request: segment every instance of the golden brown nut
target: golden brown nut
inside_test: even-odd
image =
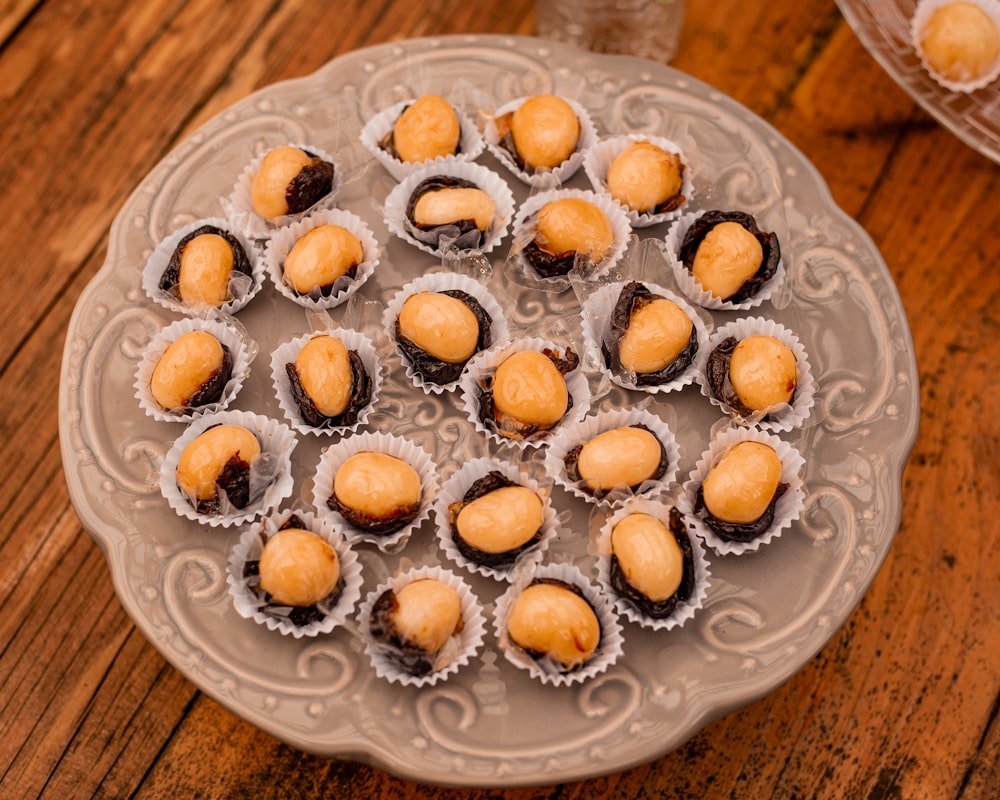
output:
[[[512,551],[521,547],[535,536],[543,523],[543,504],[537,493],[524,486],[514,485],[493,490],[464,505],[459,512],[455,520],[458,535],[471,547],[481,552],[494,554]]]
[[[738,524],[750,524],[759,519],[766,511],[778,488],[782,473],[782,464],[773,448],[765,444],[751,441],[744,441],[736,444],[727,451],[715,466],[711,468],[702,485],[704,505],[711,514],[724,522]]]
[[[410,163],[426,161],[455,154],[459,144],[461,132],[457,113],[448,101],[438,95],[424,95],[416,100],[405,109],[395,123],[392,134],[392,143],[400,160]]]
[[[416,225],[425,228],[454,224],[464,220],[472,220],[479,231],[487,231],[491,226],[496,216],[496,203],[490,195],[478,188],[459,186],[435,189],[425,192],[414,203],[412,219]]]
[[[692,267],[693,274],[704,290],[716,297],[724,300],[734,295],[760,268],[763,261],[763,249],[758,239],[743,226],[736,222],[728,221],[714,226],[705,236],[697,250]]]
[[[683,577],[684,563],[683,553],[674,536],[662,522],[652,515],[637,512],[627,515],[614,526],[611,536],[611,552],[616,557],[628,583],[652,602],[659,603],[674,595],[680,586]]]
[[[668,152],[650,142],[640,141],[628,146],[612,160],[605,177],[608,189],[613,197],[631,210],[642,213],[652,213],[669,200],[679,196],[682,186],[683,165],[678,154]]]
[[[662,444],[647,428],[628,426],[606,431],[593,437],[584,444],[579,452],[576,468],[581,480],[594,492],[605,492],[617,486],[636,487],[647,480],[654,479],[660,471],[663,454]]]
[[[354,388],[350,355],[345,345],[337,338],[327,335],[320,335],[309,340],[297,355],[294,364],[301,385],[318,412],[326,417],[335,418],[340,416],[348,406]]]
[[[461,600],[455,589],[443,582],[432,578],[422,578],[411,582],[395,593],[396,605],[390,616],[391,621],[402,640],[430,654],[438,653],[451,637],[462,630],[463,620],[461,609]]]
[[[556,424],[565,414],[569,406],[569,392],[563,375],[549,357],[537,351],[527,350],[514,353],[505,359],[497,368],[493,382],[493,401],[497,412],[510,417],[525,425],[549,428]]]
[[[579,666],[594,655],[600,643],[601,633],[599,621],[593,608],[582,596],[572,589],[558,582],[539,581],[530,585],[521,592],[512,604],[507,622],[507,629],[513,643],[533,654],[551,658],[567,669]]]
[[[919,35],[922,52],[932,70],[946,79],[958,82],[973,80],[988,72],[1000,57],[1000,31],[992,18],[979,6],[970,2],[952,2],[933,11]]]
[[[433,357],[448,363],[465,363],[476,351],[480,333],[479,321],[468,305],[458,298],[439,292],[418,292],[406,298],[399,315],[399,331],[402,336]]]
[[[234,255],[231,245],[222,236],[212,233],[204,233],[188,241],[181,254],[178,287],[179,298],[185,302],[202,303],[212,306],[219,306],[225,303],[229,297],[230,274],[234,267]]]
[[[298,607],[307,607],[315,604],[330,595],[336,588],[340,578],[340,563],[335,550],[330,544],[317,534],[307,530],[289,527],[281,529],[266,541],[259,560],[260,589],[269,594],[276,604]]]
[[[618,357],[623,368],[638,374],[656,373],[673,363],[689,344],[694,326],[689,316],[671,299],[659,297],[641,306],[631,314],[627,327],[618,344]]]
[[[795,393],[797,382],[797,366],[795,356],[789,347],[775,337],[764,335],[754,335],[742,339],[733,350],[729,368],[729,377],[738,399],[751,411],[761,411],[783,403],[790,403]]]
[[[205,331],[196,330],[181,335],[167,347],[153,371],[150,382],[150,392],[158,404],[165,409],[174,410],[185,408],[204,385],[224,367],[225,349],[215,336]]]
[[[415,469],[403,459],[383,453],[364,451],[351,456],[339,467],[334,480],[334,495],[340,504],[358,513],[374,519],[392,518],[401,509],[419,505],[421,494],[421,480]]]
[[[198,501],[210,501],[217,497],[219,476],[231,461],[236,460],[251,467],[261,455],[261,449],[257,437],[249,430],[239,425],[221,424],[207,429],[187,445],[181,453],[176,470],[176,478],[179,487],[184,494]]]
[[[602,210],[594,204],[582,198],[568,197],[546,203],[538,212],[537,217],[535,241],[541,249],[551,254],[578,253],[589,257],[592,262],[598,263],[606,256],[614,241],[614,233],[610,222]]]
[[[332,224],[322,224],[309,231],[296,242],[286,257],[283,267],[284,279],[297,294],[307,294],[317,289],[326,289],[364,260],[363,245],[347,228]]]
[[[540,95],[527,99],[514,113],[509,124],[515,147],[527,170],[557,167],[570,157],[576,149],[580,138],[580,122],[573,108],[563,99],[553,95]]]

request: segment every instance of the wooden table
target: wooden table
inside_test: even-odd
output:
[[[0,151],[0,236],[3,336],[0,342],[0,452],[8,474],[0,490],[0,790],[2,798],[53,797],[620,797],[989,798],[1000,792],[1000,625],[1000,524],[1000,381],[1000,167],[971,150],[921,111],[868,55],[831,0],[775,0],[769,3],[689,0],[686,27],[674,65],[734,97],[775,126],[817,165],[838,203],[870,233],[890,267],[910,320],[921,382],[921,433],[903,480],[904,515],[896,543],[862,603],[819,655],[774,694],[710,725],[679,750],[643,767],[574,784],[502,791],[437,789],[403,781],[374,768],[302,754],[254,728],[199,692],[137,632],[116,598],[102,552],[79,523],[69,499],[59,456],[57,394],[64,333],[76,299],[104,261],[109,224],[132,189],[169,150],[206,120],[262,85],[304,75],[353,48],[400,38],[462,32],[533,33],[534,13],[530,0],[344,3],[93,0],[90,4],[9,0],[0,19],[0,86],[3,145]]]

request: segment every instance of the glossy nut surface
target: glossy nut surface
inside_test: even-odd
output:
[[[549,358],[540,352],[528,350],[512,354],[497,367],[493,383],[493,397],[495,406],[498,411],[525,424],[550,427],[562,419],[568,407],[569,394],[564,377]]]
[[[217,494],[216,482],[220,472],[229,460],[235,457],[252,466],[262,452],[255,434],[240,425],[223,424],[209,428],[188,444],[181,453],[176,472],[178,486],[185,494],[198,500],[211,500]]]
[[[922,51],[928,63],[936,73],[952,81],[963,81],[972,80],[987,72],[1000,56],[1000,31],[994,21],[981,7],[969,2],[953,2],[940,7],[932,13],[920,34]]]
[[[313,290],[331,285],[351,268],[365,260],[361,242],[346,228],[331,224],[324,224],[312,229],[296,241],[286,258],[283,267],[284,279],[293,290],[300,294],[307,294]]]
[[[702,485],[704,503],[709,512],[718,519],[728,523],[741,524],[753,523],[763,515],[775,493],[782,475],[782,464],[772,447],[759,442],[745,441],[736,444],[727,451],[705,478]]]
[[[764,410],[792,400],[797,384],[797,367],[794,353],[782,342],[774,337],[763,335],[753,335],[743,339],[736,345],[730,360],[729,375],[733,388],[741,402],[750,410]]]
[[[399,329],[402,336],[435,358],[448,363],[461,363],[469,359],[476,350],[480,332],[478,319],[468,305],[457,298],[438,292],[419,292],[406,298],[399,315]]]
[[[257,173],[254,177],[251,186],[251,199],[254,210],[264,218],[271,220],[289,213],[286,194],[289,185],[313,160],[311,156],[299,148],[288,145],[275,148],[266,154]]]
[[[604,212],[594,204],[584,199],[571,197],[558,199],[545,204],[538,212],[537,217],[535,242],[543,249],[553,254],[576,252],[589,256],[595,263],[601,261],[610,249],[614,241],[613,229]]]
[[[340,576],[340,563],[334,548],[320,536],[310,531],[297,528],[285,528],[272,535],[265,544],[259,560],[260,588],[269,594],[275,603],[298,607],[310,606],[322,600],[332,593],[336,587]]]
[[[405,109],[395,123],[393,130],[393,143],[401,161],[411,163],[420,162],[454,154],[459,144],[461,132],[457,113],[448,101],[438,95],[424,95],[416,100]]]
[[[628,326],[619,341],[619,360],[624,368],[640,374],[655,373],[674,362],[690,341],[694,323],[676,303],[666,298],[658,298],[638,308],[630,315]]]
[[[463,623],[460,597],[452,587],[435,579],[425,578],[412,581],[394,594],[397,604],[392,616],[396,629],[404,640],[418,646],[428,653],[437,653],[456,632],[460,631]]]
[[[468,219],[473,220],[478,230],[485,231],[492,225],[496,215],[496,204],[492,197],[481,189],[468,187],[448,187],[426,192],[414,204],[413,219],[416,224],[427,227],[432,227],[456,223]]]
[[[763,260],[763,249],[757,238],[737,222],[725,221],[713,227],[699,245],[692,266],[692,273],[704,290],[723,300],[735,294],[760,268]]]
[[[343,413],[350,401],[353,389],[353,380],[349,352],[344,344],[340,340],[328,335],[320,335],[309,340],[298,353],[295,360],[295,367],[300,383],[320,414],[329,417],[336,417]]]
[[[385,518],[401,508],[418,505],[421,494],[421,484],[419,476],[412,466],[402,459],[386,454],[367,451],[352,455],[339,467],[334,480],[334,493],[341,504],[353,510],[374,518]]]
[[[223,364],[224,354],[222,346],[215,336],[205,331],[191,331],[180,336],[168,346],[154,368],[150,381],[150,392],[158,404],[165,409],[180,409],[186,407],[190,398],[200,389]]]
[[[511,121],[511,131],[516,149],[529,170],[557,167],[575,151],[580,137],[580,123],[575,111],[565,100],[553,95],[538,95],[527,100],[514,112]]]
[[[551,583],[536,583],[525,588],[512,603],[507,622],[508,632],[512,641],[524,649],[549,656],[565,667],[572,667],[583,663],[595,653],[600,641],[600,625],[595,612],[588,602],[569,588]]]
[[[634,487],[649,479],[657,472],[662,456],[662,449],[659,440],[648,430],[635,427],[623,427],[598,434],[584,444],[580,451],[577,466],[581,478],[593,491],[606,491],[618,486]]]
[[[632,210],[639,212],[650,212],[662,203],[678,194],[682,187],[682,173],[680,157],[649,142],[635,142],[626,148],[612,160],[605,177],[608,189],[614,198]]]
[[[187,243],[181,254],[178,284],[179,296],[183,301],[218,306],[224,304],[228,300],[230,275],[234,266],[234,257],[231,245],[221,236],[211,233],[205,233],[195,237]]]
[[[611,535],[611,548],[629,584],[653,602],[661,602],[672,596],[680,586],[683,575],[683,554],[674,536],[660,520],[646,513],[632,513],[620,520],[615,526]]]
[[[509,486],[494,490],[465,505],[458,514],[456,525],[460,537],[472,547],[485,553],[504,553],[521,547],[537,533],[543,523],[543,503],[535,492],[523,486]]]

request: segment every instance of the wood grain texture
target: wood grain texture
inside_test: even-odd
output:
[[[326,4],[306,0],[21,2],[0,3],[0,254],[0,462],[6,466],[0,500],[0,798],[470,798],[723,798],[736,797],[990,800],[1000,795],[1000,545],[1000,379],[1000,168],[964,145],[917,108],[870,58],[830,0],[690,1],[676,66],[728,93],[773,124],[819,168],[839,205],[866,227],[889,265],[910,320],[921,380],[921,433],[904,476],[903,524],[886,563],[849,621],[804,669],[767,698],[711,724],[680,749],[650,764],[589,781],[506,791],[443,789],[402,781],[374,767],[304,754],[255,729],[197,691],[138,633],[115,597],[102,552],[80,526],[69,500],[60,462],[56,403],[63,339],[76,299],[104,261],[108,227],[127,196],[153,166],[199,125],[260,86],[310,73],[340,53],[399,38],[465,32],[532,33],[534,18],[530,0],[380,0]]]

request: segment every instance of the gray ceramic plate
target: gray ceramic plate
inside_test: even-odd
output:
[[[907,321],[885,264],[867,235],[836,206],[816,170],[777,132],[726,96],[670,68],[628,58],[597,56],[537,39],[484,37],[409,40],[347,54],[307,78],[271,86],[243,100],[201,128],[154,168],[125,204],[111,230],[106,263],[78,301],[68,332],[60,393],[62,453],[71,496],[82,522],[105,550],[116,592],[139,628],[170,662],[209,696],[264,730],[309,752],[371,762],[407,778],[446,784],[505,786],[559,782],[617,770],[665,755],[719,716],[762,697],[793,675],[828,641],[863,596],[891,545],[901,517],[900,480],[919,423],[917,374]],[[491,631],[480,654],[449,681],[421,691],[390,684],[374,676],[355,634],[342,628],[325,638],[295,641],[238,616],[227,593],[225,563],[238,530],[202,528],[172,512],[154,483],[159,464],[184,425],[148,419],[133,396],[133,377],[142,347],[175,316],[146,299],[139,283],[143,263],[161,238],[196,218],[217,216],[239,172],[257,153],[285,141],[309,142],[338,155],[349,179],[339,203],[365,218],[384,247],[381,263],[361,293],[370,301],[332,312],[376,333],[378,309],[404,282],[434,266],[434,259],[387,234],[380,203],[393,183],[357,142],[363,122],[389,104],[435,88],[473,113],[521,96],[550,90],[574,96],[590,111],[601,132],[651,132],[684,145],[696,187],[694,208],[736,206],[753,212],[781,235],[790,280],[779,301],[755,309],[799,333],[820,387],[808,425],[784,436],[805,455],[806,506],[800,521],[760,551],[739,557],[711,557],[711,580],[705,605],[683,628],[657,634],[625,622],[624,656],[608,673],[577,687],[544,687],[504,661]],[[442,476],[491,449],[447,395],[428,396],[411,385],[394,354],[371,427],[404,434],[434,453]],[[281,418],[267,366],[273,347],[309,329],[304,311],[267,286],[238,317],[261,348],[251,376],[233,407]],[[693,387],[653,399],[594,382],[601,408],[642,403],[673,423],[681,448],[680,479],[692,470],[721,416]],[[521,288],[503,271],[508,242],[491,254],[495,288],[508,304],[511,328],[575,337],[577,298]],[[590,506],[555,487],[562,529],[547,556],[595,572],[587,540],[599,521]],[[401,553],[390,556],[359,546],[366,592],[401,565],[444,563],[429,522]],[[294,449],[295,498],[310,498],[311,475],[328,440],[308,436]],[[490,579],[467,575],[489,614],[502,587]],[[643,230],[643,239],[664,235],[663,226]],[[526,190],[509,179],[519,202]],[[479,160],[503,172],[490,155]],[[715,325],[735,316],[718,312]],[[571,184],[586,187],[582,171]]]

